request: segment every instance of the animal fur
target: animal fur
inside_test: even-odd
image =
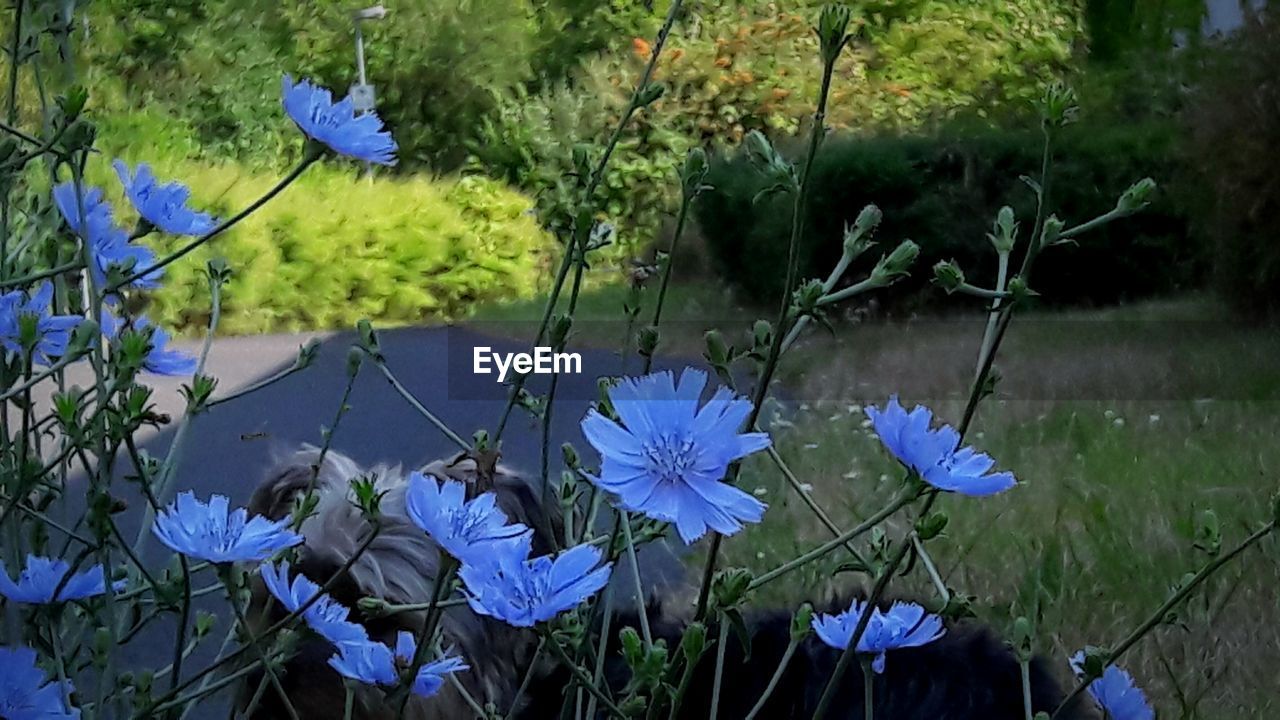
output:
[[[398,467],[379,467],[368,472],[341,455],[329,452],[315,473],[320,454],[310,447],[286,459],[255,492],[249,510],[275,519],[286,516],[314,478],[319,497],[317,513],[302,525],[305,542],[296,570],[323,584],[343,566],[372,530],[349,500],[349,481],[370,474],[384,495],[382,531],[330,593],[351,609],[373,637],[390,644],[398,630],[419,631],[424,614],[408,613],[388,618],[362,618],[355,609],[361,597],[377,597],[396,604],[429,602],[439,561],[437,547],[405,514],[405,473]],[[1020,668],[1011,650],[984,625],[962,622],[948,625],[945,637],[924,647],[891,651],[884,674],[876,676],[873,694],[876,720],[1023,720]],[[535,635],[477,615],[464,606],[447,609],[441,624],[445,639],[473,668],[456,676],[472,696],[506,714],[534,657]],[[752,642],[749,656],[730,634],[718,719],[743,720],[768,683],[789,641],[790,612],[773,609],[748,615]],[[342,720],[344,691],[340,678],[326,663],[334,650],[321,638],[306,639],[285,668],[282,684],[302,719]],[[809,720],[840,655],[812,636],[801,644],[758,719],[763,720]],[[558,511],[543,508],[536,488],[509,469],[500,466],[492,484],[500,506],[511,519],[535,529],[534,554],[551,551],[551,534],[563,532]],[[519,720],[559,719],[569,678],[567,671],[543,661],[514,715]],[[476,715],[449,684],[434,698],[412,700],[405,720],[468,720]],[[716,655],[713,648],[699,661],[680,714],[681,720],[704,720],[709,717]],[[863,719],[862,669],[855,662],[848,670],[827,717],[831,720]],[[1052,712],[1064,694],[1042,659],[1030,664],[1033,709]],[[649,612],[653,633],[675,651],[684,628],[683,620],[666,615],[656,601]],[[396,716],[377,690],[362,690],[357,697],[356,720],[390,720]],[[475,480],[475,465],[465,460],[457,464],[436,461],[422,471],[467,482]],[[614,639],[607,666],[610,685],[619,691],[628,680]],[[254,719],[285,717],[282,706],[269,688],[263,695]],[[1087,720],[1093,716],[1079,706],[1060,716],[1068,720]],[[613,627],[638,626],[636,616],[618,615]],[[254,589],[255,604],[264,607],[269,596],[259,582]],[[847,606],[847,602],[823,609],[834,613]],[[283,614],[278,606],[267,623]]]
[[[391,645],[399,630],[420,631],[426,612],[403,613],[387,618],[365,618],[358,611],[358,600],[373,596],[394,604],[430,603],[439,561],[437,546],[409,519],[405,507],[406,474],[399,467],[379,466],[368,472],[341,454],[327,452],[321,465],[319,450],[306,448],[283,461],[255,491],[249,505],[250,512],[274,519],[286,517],[314,479],[318,500],[316,511],[300,528],[305,540],[294,570],[323,585],[348,563],[373,530],[350,500],[350,480],[371,475],[382,495],[380,532],[329,593],[353,612],[353,619],[365,625],[371,637]],[[472,697],[506,711],[515,699],[517,687],[534,654],[536,639],[532,633],[477,615],[465,606],[446,608],[440,622],[445,644],[466,659],[473,669],[456,676]],[[310,720],[342,720],[345,693],[340,676],[326,664],[334,651],[327,641],[314,637],[303,641],[295,656],[287,663],[281,683],[301,717]],[[558,514],[540,512],[541,505],[528,482],[500,466],[492,487],[506,516],[535,529],[533,548],[539,554],[552,550],[548,533],[559,531]],[[404,720],[470,718],[475,715],[458,691],[448,683],[436,697],[412,699]],[[391,720],[395,710],[381,701],[382,693],[368,688],[357,694],[355,720]],[[434,462],[421,469],[426,474],[468,482],[474,480],[475,464],[465,460],[456,463]],[[265,627],[285,615],[256,576],[252,592],[254,608],[272,607],[264,618],[260,610],[254,614]],[[277,694],[268,688],[252,718],[282,718],[287,716]],[[245,685],[256,689],[258,677]]]

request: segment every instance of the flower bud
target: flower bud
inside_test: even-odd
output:
[[[958,265],[953,261],[939,261],[933,268],[935,283],[948,294],[953,293],[965,283],[965,275]]]
[[[1047,127],[1063,127],[1075,121],[1079,110],[1075,93],[1069,86],[1059,82],[1051,85],[1047,88],[1041,104],[1042,120]]]
[[[859,214],[852,226],[846,225],[843,238],[843,251],[852,258],[859,256],[870,247],[870,236],[878,226],[882,219],[882,213],[876,205],[868,203]]]
[[[1109,653],[1105,649],[1093,646],[1088,646],[1083,651],[1083,659],[1077,668],[1077,672],[1083,675],[1085,679],[1092,680],[1101,677],[1105,670],[1107,659]]]
[[[793,305],[799,314],[813,316],[818,314],[818,304],[825,292],[822,282],[816,279],[810,279],[796,289],[793,293]]]
[[[772,324],[766,320],[760,319],[754,323],[752,333],[754,348],[766,348],[772,344],[773,332]]]
[[[298,356],[295,361],[295,367],[302,369],[309,367],[314,361],[318,355],[321,343],[318,338],[312,338],[304,345],[299,348]]]
[[[552,319],[551,329],[548,337],[551,344],[554,347],[562,348],[567,341],[568,337],[573,325],[573,317],[567,314],[558,314]]]
[[[1034,638],[1033,628],[1029,619],[1024,616],[1020,616],[1014,621],[1013,632],[1013,643],[1020,656],[1029,659]]]
[[[636,104],[637,108],[642,108],[647,106],[658,100],[665,92],[665,84],[658,82],[652,82],[643,87],[637,95]]]
[[[883,219],[883,212],[874,204],[868,204],[861,210],[854,223],[855,230],[863,234],[869,233],[875,230]]]
[[[56,98],[56,102],[66,122],[70,123],[77,119],[82,112],[87,103],[88,93],[84,86],[76,85],[68,89],[66,93]]]
[[[1055,215],[1050,215],[1045,221],[1042,231],[1041,238],[1041,247],[1047,247],[1056,243],[1064,227],[1064,222]]]
[[[193,629],[194,635],[197,639],[207,636],[216,624],[216,616],[210,612],[204,611],[197,611]]]
[[[922,541],[926,541],[936,538],[943,532],[949,521],[949,517],[944,512],[933,512],[917,521],[915,527],[917,535]]]
[[[581,465],[580,458],[574,447],[571,443],[566,442],[562,446],[562,458],[565,466],[571,469],[578,469]]]
[[[812,627],[813,609],[812,605],[806,602],[800,605],[793,616],[790,626],[790,639],[794,642],[800,642],[812,632]]]
[[[362,318],[357,323],[357,329],[362,347],[376,358],[380,360],[382,359],[380,348],[377,336],[370,322],[367,318]]]
[[[849,38],[847,31],[851,18],[851,13],[848,7],[842,4],[827,4],[822,9],[816,30],[820,43],[820,48],[824,61],[828,64],[834,63]]]
[[[658,328],[651,326],[646,326],[639,331],[637,341],[639,354],[644,357],[651,357],[654,353],[659,342],[660,336]]]
[[[993,225],[993,231],[987,237],[998,252],[1003,254],[1011,252],[1016,240],[1018,227],[1013,210],[1008,206],[1004,206],[999,211]]]
[[[910,240],[905,240],[894,249],[889,255],[882,257],[872,271],[871,278],[877,285],[882,286],[893,283],[902,276],[906,275],[909,268],[919,255],[920,249],[916,243]]]
[[[682,188],[686,198],[691,199],[700,193],[705,187],[705,180],[709,170],[709,162],[705,151],[700,147],[695,147],[687,154],[681,173]]]
[[[694,622],[687,626],[681,639],[680,648],[689,665],[695,665],[706,649],[706,642],[707,638],[705,625],[699,622]]]
[[[1008,293],[1014,302],[1021,302],[1026,300],[1039,294],[1028,286],[1026,280],[1021,276],[1016,276],[1009,281],[1007,288]]]
[[[722,334],[717,330],[710,330],[704,336],[706,349],[704,355],[709,362],[713,365],[722,365],[727,364],[730,359],[730,349],[726,343]]]
[[[1117,203],[1116,209],[1118,213],[1130,214],[1145,208],[1157,186],[1153,179],[1147,177],[1135,183],[1122,193]]]
[[[744,598],[753,578],[752,572],[744,568],[730,568],[717,573],[713,580],[712,591],[716,606],[722,608],[731,608],[737,606]]]
[[[209,260],[206,264],[206,274],[210,281],[220,286],[225,285],[232,275],[232,269],[224,258],[217,257]]]
[[[357,376],[362,365],[364,354],[360,348],[356,347],[352,347],[348,350],[346,366],[346,373],[349,378],[353,378]]]

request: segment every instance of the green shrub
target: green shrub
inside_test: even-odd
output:
[[[901,307],[914,307],[937,297],[928,286],[933,262],[955,258],[972,281],[994,285],[995,253],[985,236],[1000,205],[1012,204],[1027,233],[1034,217],[1034,197],[1017,177],[1038,174],[1042,139],[1039,133],[983,131],[922,136],[857,138],[832,136],[823,145],[814,166],[814,184],[801,247],[802,272],[811,277],[825,277],[840,255],[842,230],[868,202],[877,204],[885,215],[878,234],[886,247],[908,237],[921,245],[921,254],[911,278],[890,289],[890,298]],[[1187,233],[1188,219],[1179,202],[1162,192],[1150,209],[1080,238],[1078,244],[1057,248],[1042,261],[1031,285],[1048,297],[1071,303],[1106,303],[1165,292],[1199,281],[1202,255]],[[751,297],[776,297],[782,284],[792,212],[792,197],[773,195],[753,200],[766,185],[742,152],[719,156],[707,181],[716,188],[701,197],[695,213],[722,274]],[[1176,134],[1171,126],[1134,127],[1076,127],[1064,134],[1055,151],[1051,210],[1069,225],[1084,221],[1112,208],[1120,192],[1141,177],[1171,178],[1178,168],[1170,150]],[[861,262],[872,263],[879,254],[871,252]]]
[[[602,147],[625,108],[630,96],[610,88],[601,93],[586,92],[560,85],[532,95],[521,92],[501,101],[495,114],[483,123],[471,148],[476,164],[514,185],[535,192],[540,222],[558,236],[567,237],[577,199],[571,157],[572,147],[581,143]],[[605,218],[617,226],[616,245],[608,253],[616,263],[637,255],[658,236],[663,219],[675,209],[677,171],[692,142],[679,133],[657,124],[652,113],[641,109],[626,128],[608,166],[597,196]],[[592,75],[583,78],[592,87],[608,84],[600,76]]]
[[[235,334],[344,327],[365,316],[387,323],[411,323],[464,316],[478,302],[529,298],[547,267],[554,243],[527,214],[531,201],[494,181],[479,177],[434,181],[420,178],[353,181],[349,169],[315,165],[289,189],[226,234],[169,267],[163,287],[152,295],[150,314],[164,326],[194,331],[207,323],[208,291],[203,269],[209,257],[226,257],[235,274],[225,290],[221,330]],[[246,206],[279,180],[275,175],[247,172],[235,166],[152,161],[159,176],[180,178],[192,187],[195,206],[211,208],[222,218]],[[90,180],[119,198],[118,183],[104,163],[91,166]],[[185,240],[141,240],[161,245],[157,250],[171,250]]]
[[[604,184],[601,206],[608,218],[619,226],[620,256],[635,255],[660,234],[663,218],[674,210],[675,169],[690,145],[719,143],[733,146],[751,129],[787,137],[802,130],[811,114],[821,75],[812,25],[818,2],[694,4],[671,38],[654,76],[667,87],[663,98],[641,112],[627,131]],[[984,0],[961,4],[912,1],[869,5],[861,35],[839,61],[828,121],[835,128],[861,132],[915,128],[967,108],[1019,106],[1039,95],[1043,84],[1065,72],[1080,30],[1079,7],[1070,0]],[[567,222],[570,147],[579,142],[603,143],[623,108],[650,52],[649,40],[639,36],[629,39],[627,49],[586,58],[568,80],[531,93],[519,87],[503,97],[470,146],[477,165],[535,194],[546,225],[559,231]]]
[[[1280,61],[1280,11],[1272,10],[1249,21],[1212,64],[1193,97],[1188,115],[1194,139],[1191,146],[1205,191],[1199,195],[1197,228],[1214,248],[1215,283],[1220,295],[1242,314],[1256,318],[1280,315],[1280,188],[1274,163],[1280,155],[1280,90],[1275,73]]]
[[[341,94],[356,78],[350,2],[281,3],[252,0],[149,2],[141,0],[107,0],[90,6],[89,33],[84,43],[90,67],[97,68],[92,86],[107,99],[95,98],[98,107],[110,114],[159,108],[193,127],[203,157],[275,164],[281,144],[291,139],[265,110],[279,106],[280,76],[286,72],[318,80]],[[405,0],[393,4],[385,20],[364,23],[368,78],[377,87],[379,112],[396,135],[405,165],[428,163],[436,169],[449,170],[462,161],[462,141],[493,105],[493,95],[530,81],[539,28],[526,0]]]

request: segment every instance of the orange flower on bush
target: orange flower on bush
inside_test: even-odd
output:
[[[728,68],[732,63],[732,59],[726,56],[722,56],[717,58],[714,62],[715,66],[721,68]]]
[[[639,37],[637,37],[633,39],[632,44],[634,53],[642,60],[648,60],[652,52],[651,44],[644,39]]]
[[[671,61],[679,61],[685,55],[685,51],[681,48],[676,48],[671,51],[670,56]]]

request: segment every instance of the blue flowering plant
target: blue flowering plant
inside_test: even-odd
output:
[[[298,129],[295,168],[248,206],[214,217],[204,189],[156,176],[149,163],[112,159],[95,148],[89,93],[65,79],[95,76],[77,71],[75,2],[47,28],[60,52],[31,52],[43,42],[22,18],[33,2],[17,0],[10,97],[29,102],[27,87],[39,88],[39,107],[11,107],[0,131],[0,597],[0,718],[175,719],[214,699],[250,718],[265,698],[296,719],[297,678],[318,668],[345,688],[344,720],[381,701],[393,718],[413,700],[432,710],[456,695],[478,717],[514,717],[539,674],[555,665],[569,679],[535,716],[586,720],[680,716],[691,677],[712,673],[715,718],[733,643],[748,645],[747,606],[765,589],[826,558],[866,582],[846,610],[794,622],[791,641],[839,659],[817,695],[813,720],[834,717],[833,699],[861,665],[865,720],[877,717],[876,688],[911,656],[955,639],[954,624],[968,609],[931,550],[949,517],[1005,493],[1026,493],[1013,471],[968,441],[975,420],[998,387],[993,367],[1013,317],[1033,298],[1032,271],[1043,253],[1143,208],[1154,189],[1150,180],[1138,182],[1101,216],[1070,226],[1050,213],[1051,140],[1076,116],[1073,94],[1061,84],[1049,87],[1039,108],[1046,145],[1029,233],[1021,232],[1012,208],[999,212],[989,237],[997,261],[994,286],[978,287],[952,262],[933,268],[935,285],[985,316],[972,382],[959,390],[965,405],[952,417],[878,396],[864,410],[886,461],[900,468],[893,499],[853,527],[841,528],[823,508],[872,491],[851,478],[838,497],[816,498],[764,408],[788,406],[774,383],[806,332],[833,321],[833,310],[910,274],[920,247],[903,239],[858,274],[853,262],[869,251],[882,213],[867,206],[837,239],[841,255],[826,278],[800,278],[803,221],[786,237],[780,305],[736,345],[714,330],[706,334],[705,367],[656,368],[663,342],[663,311],[690,209],[707,187],[708,154],[690,151],[678,175],[680,206],[670,243],[645,270],[661,283],[651,306],[629,301],[622,371],[599,379],[600,392],[555,455],[553,415],[566,422],[555,381],[536,394],[519,373],[493,425],[464,438],[410,392],[389,367],[371,323],[361,322],[347,364],[349,383],[304,490],[279,514],[256,515],[240,503],[250,490],[239,476],[206,500],[184,489],[181,458],[199,416],[308,367],[316,350],[304,347],[293,367],[249,388],[223,393],[205,365],[231,268],[223,259],[207,261],[208,306],[189,310],[210,320],[204,347],[190,354],[147,317],[148,293],[166,281],[166,269],[202,248],[216,253],[219,238],[285,191],[313,164],[338,158],[369,165],[396,166],[399,148],[381,118],[310,80],[282,79],[278,120]],[[318,476],[363,363],[371,363],[477,472],[470,481],[409,472],[402,496],[367,477],[353,477],[336,505]],[[682,0],[672,0],[632,92],[604,146],[566,148],[574,168],[560,187],[574,203],[572,227],[558,227],[563,246],[535,342],[562,353],[569,345],[584,274],[614,232],[600,186],[627,127],[664,92],[653,75],[674,26],[691,15]],[[1088,652],[1058,669],[1079,676],[1061,707],[1033,708],[1030,692],[1005,702],[1031,718],[1059,715],[1080,697],[1116,720],[1151,720],[1152,704],[1118,662],[1228,562],[1271,535],[1278,519],[1271,518],[1232,550],[1221,550],[1174,589],[1150,619],[1104,651]],[[827,131],[823,119],[839,61],[857,29],[848,7],[824,7],[815,24],[821,72],[813,123],[796,159],[782,153],[760,132],[742,138],[748,156],[770,183],[765,193],[802,219],[813,189],[809,173]],[[781,477],[795,493],[771,501],[805,508],[831,535],[818,542],[796,532],[796,556],[761,574],[724,566],[724,549],[772,518],[749,481],[765,472]],[[650,622],[653,581],[641,576],[639,553],[668,542],[697,563],[680,637],[662,638]],[[527,411],[540,447],[537,504],[555,518],[533,520],[501,506],[495,486],[505,438],[520,431]],[[389,585],[366,560],[371,545],[398,541],[435,548],[407,580],[429,588],[429,602],[398,604],[369,588]],[[305,560],[324,552],[321,511],[358,517],[365,531],[346,537],[336,572],[315,573]],[[143,449],[145,434],[174,421],[152,407],[157,375],[179,385],[184,409],[162,458]],[[1008,620],[1023,678],[1049,631],[1039,610]],[[470,626],[532,645],[476,649],[455,635]],[[758,713],[789,669],[790,651],[755,694]],[[119,184],[91,186],[85,172],[103,162],[114,168]],[[497,686],[519,689],[504,708],[482,694]],[[620,683],[611,669],[616,647],[631,676]],[[486,651],[526,663],[507,678],[511,662],[493,662]],[[208,641],[214,627],[225,633],[220,649]]]

